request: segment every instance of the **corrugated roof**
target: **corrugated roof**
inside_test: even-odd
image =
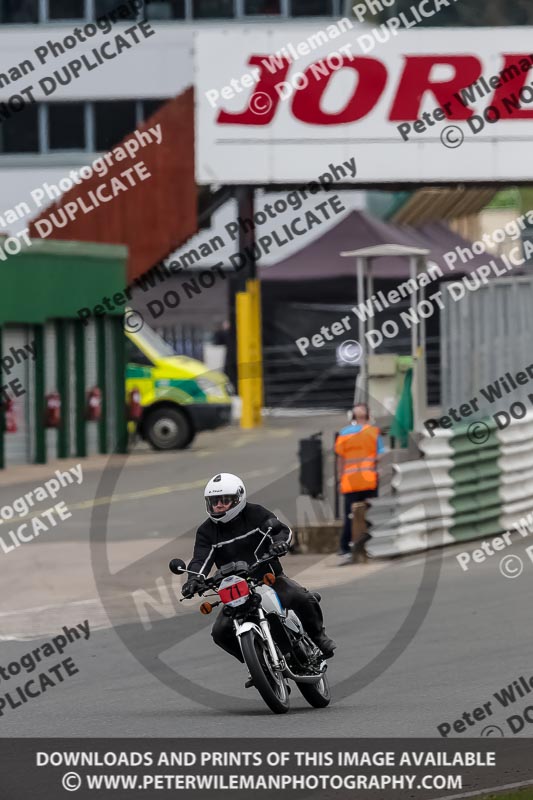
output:
[[[393,211],[390,217],[390,221],[396,224],[422,225],[442,220],[450,220],[473,214],[479,213],[490,201],[498,191],[498,187],[483,188],[458,186],[453,188],[434,187],[428,186],[419,189],[410,195],[400,207]]]

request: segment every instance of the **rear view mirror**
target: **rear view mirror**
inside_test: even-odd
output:
[[[270,517],[262,526],[263,530],[268,530],[268,528],[271,528],[270,533],[272,535],[280,532],[283,527],[283,523],[279,519],[275,517]]]
[[[170,571],[176,574],[181,574],[186,571],[186,566],[185,562],[181,559],[174,558],[170,561],[169,566]]]

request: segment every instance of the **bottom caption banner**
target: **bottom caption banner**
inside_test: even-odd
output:
[[[3,800],[25,800],[29,797],[60,798],[74,794],[78,798],[129,800],[141,790],[143,798],[178,796],[200,800],[218,796],[246,798],[253,792],[276,792],[280,798],[371,798],[375,800],[403,798],[445,798],[482,797],[489,792],[533,785],[532,740],[471,739],[459,741],[404,739],[234,739],[4,739],[0,746],[0,794]]]

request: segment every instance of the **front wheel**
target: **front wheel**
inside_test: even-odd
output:
[[[303,696],[310,705],[316,708],[322,708],[328,706],[331,700],[331,694],[328,680],[325,672],[317,684],[302,683],[298,683],[298,687]]]
[[[274,671],[270,661],[270,657],[266,643],[255,631],[247,631],[241,638],[241,644],[243,656],[255,686],[265,702],[272,711],[277,714],[287,713],[290,705],[287,685],[282,674]]]
[[[153,448],[157,450],[182,449],[189,445],[194,437],[194,430],[185,415],[181,410],[167,406],[163,406],[148,412],[144,425],[145,436]]]

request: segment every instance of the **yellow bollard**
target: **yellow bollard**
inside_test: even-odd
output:
[[[261,412],[264,403],[263,392],[263,378],[261,322],[261,288],[260,281],[256,279],[250,279],[246,281],[247,290],[251,297],[253,336],[250,354],[253,367],[253,415],[255,426],[262,426],[262,419]]]
[[[242,402],[241,423],[241,428],[252,429],[262,425],[263,388],[262,365],[260,294],[260,286],[258,280],[248,280],[247,285],[247,291],[236,293],[237,352],[238,392]]]
[[[236,297],[237,348],[238,393],[242,402],[240,428],[249,429],[254,428],[253,401],[253,383],[250,379],[250,343],[253,336],[251,298],[250,294],[246,292],[237,292]]]

